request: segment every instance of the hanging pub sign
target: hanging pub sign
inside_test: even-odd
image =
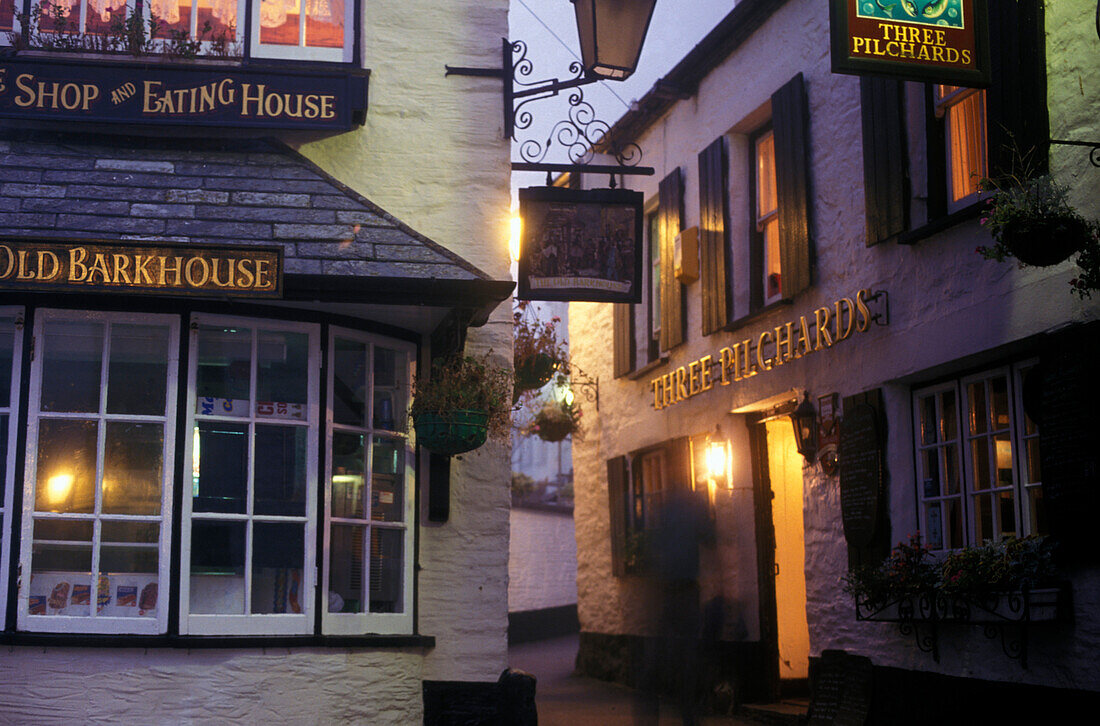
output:
[[[367,100],[367,77],[363,72],[287,69],[259,69],[233,65],[191,64],[158,65],[81,60],[78,64],[56,53],[61,59],[14,56],[0,59],[0,118],[156,125],[290,129],[348,130],[364,123]]]
[[[860,75],[873,75],[975,88],[990,86],[990,60],[988,39],[987,0],[830,0],[832,63],[832,72]]]
[[[275,246],[164,245],[138,242],[122,243],[116,241],[19,238],[0,238],[0,289],[95,292],[120,292],[177,295],[212,295],[222,297],[254,297],[277,298],[282,296],[283,268],[283,249]]]
[[[641,302],[641,251],[643,193],[620,189],[580,190],[549,187],[533,187],[519,190],[519,198],[523,229],[519,265],[519,299],[635,303]]]

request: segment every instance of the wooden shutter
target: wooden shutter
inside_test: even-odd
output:
[[[613,309],[613,373],[616,378],[628,375],[635,367],[634,306],[629,304],[614,304]]]
[[[685,296],[684,288],[675,277],[673,247],[675,237],[681,231],[683,215],[683,187],[680,169],[678,167],[661,181],[659,188],[659,213],[661,278],[661,313],[660,350],[668,350],[684,342]]]
[[[989,2],[989,21],[992,75],[992,84],[987,93],[987,136],[991,177],[997,178],[1013,171],[1013,160],[1020,154],[1028,154],[1029,171],[1036,174],[1046,173],[1048,164],[1049,123],[1046,94],[1044,13],[1041,0],[1018,0],[1014,2]],[[1015,171],[1020,172],[1018,160]]]
[[[668,477],[667,486],[670,491],[677,490],[692,490],[691,474],[690,441],[688,437],[682,437],[670,440],[665,444],[666,459],[666,472]]]
[[[1051,535],[1061,543],[1060,554],[1071,561],[1093,563],[1100,561],[1100,548],[1096,544],[1096,517],[1100,507],[1100,434],[1100,390],[1096,382],[1096,362],[1100,357],[1100,322],[1077,326],[1051,336],[1045,341],[1040,362],[1039,419],[1040,455],[1043,496],[1049,512]]]
[[[892,541],[891,537],[889,513],[889,475],[885,468],[885,447],[887,431],[882,393],[881,389],[875,389],[856,395],[844,397],[842,401],[842,409],[846,415],[858,406],[868,405],[874,410],[878,431],[880,446],[881,485],[874,534],[864,547],[848,544],[848,556],[850,568],[882,562],[890,553]],[[843,478],[846,456],[850,455],[846,446],[843,417],[840,424],[839,467]],[[867,455],[862,451],[854,451],[855,456]]]
[[[628,503],[628,472],[627,459],[624,455],[607,460],[608,484],[608,501],[610,520],[610,532],[612,564],[612,574],[617,577],[625,576],[626,514]]]
[[[784,298],[791,298],[809,287],[811,283],[811,271],[809,226],[808,115],[803,77],[800,73],[773,94],[771,100],[773,129],[775,145],[782,294]]]
[[[903,112],[903,83],[895,80],[865,76],[860,77],[862,121],[864,182],[867,246],[874,245],[906,230],[908,226],[909,190],[908,186],[906,142]]]
[[[724,327],[732,318],[732,298],[730,284],[731,266],[727,236],[728,205],[727,201],[728,169],[725,136],[720,136],[698,155],[700,194],[700,254],[702,285],[702,334],[708,335]]]

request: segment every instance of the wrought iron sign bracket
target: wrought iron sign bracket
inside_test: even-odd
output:
[[[1091,164],[1095,167],[1100,168],[1100,142],[1094,142],[1070,140],[1050,139],[1049,143],[1057,145],[1077,146],[1079,147],[1090,148],[1089,157]]]
[[[569,384],[570,388],[575,390],[579,389],[584,395],[587,401],[595,404],[597,412],[599,409],[599,382],[598,377],[591,377],[575,364],[570,361],[567,365],[565,372],[569,379]]]
[[[596,118],[594,108],[585,100],[581,87],[605,79],[594,75],[586,75],[582,65],[575,60],[568,68],[573,78],[536,81],[527,80],[534,70],[533,62],[526,57],[527,47],[523,41],[509,41],[506,37],[502,41],[502,68],[486,68],[445,66],[445,77],[451,75],[498,78],[502,81],[504,138],[517,141],[516,132],[530,128],[535,118],[525,106],[530,103],[555,97],[570,89],[568,117],[554,124],[545,142],[531,139],[520,141],[519,150],[522,161],[512,163],[512,171],[531,171],[551,173],[606,173],[612,175],[611,187],[615,187],[614,175],[654,175],[654,168],[637,166],[643,154],[637,144],[616,145],[607,141],[610,124]],[[548,163],[544,161],[549,150],[556,142],[564,148],[571,163]],[[595,148],[606,144],[608,153],[616,158],[618,165],[599,165],[590,163],[595,155]]]

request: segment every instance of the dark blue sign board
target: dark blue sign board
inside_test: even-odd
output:
[[[0,59],[0,118],[159,125],[331,130],[348,130],[364,122],[367,102],[368,72],[356,69],[324,70],[296,70],[195,62],[159,65],[153,63],[78,61],[66,58],[28,58],[17,56]]]

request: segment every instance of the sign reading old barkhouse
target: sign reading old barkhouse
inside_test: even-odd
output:
[[[0,289],[24,289],[95,292],[117,292],[248,297],[282,297],[282,248],[275,247],[166,246],[83,240],[66,241],[0,238]]]
[[[7,118],[163,125],[348,130],[364,121],[367,99],[367,76],[361,72],[313,70],[301,71],[246,68],[235,65],[141,65],[88,61],[77,64],[50,59],[17,57],[0,59],[0,118]]]
[[[976,88],[990,86],[990,64],[987,19],[987,0],[830,0],[830,17],[833,72],[860,75],[876,75]]]

